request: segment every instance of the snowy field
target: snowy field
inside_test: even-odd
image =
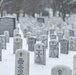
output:
[[[30,52],[30,64],[29,71],[30,69],[29,74],[30,75],[51,75],[51,70],[54,66],[59,65],[63,65],[69,67],[73,70],[73,57],[76,53],[76,52],[70,51],[69,54],[59,54],[59,58],[49,58],[49,49],[47,49],[46,52],[46,65],[45,66],[43,65],[34,64],[34,52]],[[8,43],[7,44],[7,49],[6,50],[2,50],[2,61],[0,61],[0,75],[15,75],[15,55],[13,53],[13,38],[10,38],[10,42]],[[26,42],[27,41],[25,37],[24,39],[21,31],[20,29],[20,34],[22,35],[23,41],[23,49],[28,50],[28,46]]]
[[[61,54],[60,53],[59,58],[49,58],[49,53],[48,55],[49,51],[48,49],[47,52],[46,60],[47,58],[46,62],[47,62],[45,66],[41,65],[34,64],[34,53],[32,52],[30,52],[30,73],[29,71],[30,75],[51,75],[51,68],[52,68],[56,65],[64,65],[70,67],[72,70],[73,68],[73,57],[76,53],[76,52],[69,51],[71,52],[67,55],[63,54]],[[10,38],[10,43],[7,43],[7,49],[2,51],[2,61],[0,63],[0,75],[15,75],[15,55],[13,53],[13,38]],[[23,39],[23,49],[28,50],[26,42],[26,39]]]

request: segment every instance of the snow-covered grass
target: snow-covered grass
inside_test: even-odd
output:
[[[73,70],[73,57],[76,53],[76,52],[74,52],[70,51],[69,54],[59,54],[59,58],[49,58],[49,49],[47,49],[46,52],[46,65],[42,65],[34,64],[34,52],[30,52],[30,65],[29,70],[30,68],[29,74],[32,75],[51,75],[51,70],[54,66],[59,65],[63,65],[67,66]],[[8,43],[7,44],[7,49],[6,50],[2,50],[2,61],[0,61],[0,75],[15,75],[15,54],[13,54],[13,38],[10,38],[10,42]],[[22,31],[20,30],[20,34],[22,35],[23,41],[23,49],[28,50],[28,46],[26,42],[27,41],[26,38],[23,38]],[[33,25],[34,24],[32,20],[31,23],[28,23],[29,19],[30,20],[29,17],[27,23],[31,25],[32,24]],[[23,24],[25,22],[24,26],[26,24],[25,19],[23,19]],[[20,29],[20,25],[19,28]]]
[[[46,52],[47,56],[46,54],[46,65],[45,66],[43,65],[34,64],[34,52],[30,52],[30,68],[29,66],[30,70],[30,73],[29,71],[30,75],[51,75],[51,70],[54,66],[59,65],[64,65],[70,67],[73,71],[73,57],[76,53],[76,52],[74,52],[70,51],[69,54],[61,54],[60,53],[59,58],[49,58],[49,51],[47,48]],[[0,75],[15,75],[15,55],[13,53],[13,38],[10,38],[10,43],[7,43],[7,49],[6,50],[2,50],[2,61],[0,61]],[[26,43],[26,39],[23,39],[23,49],[28,50],[28,47]]]

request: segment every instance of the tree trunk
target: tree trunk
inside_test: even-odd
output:
[[[59,12],[59,18],[61,15],[60,10]]]
[[[1,18],[3,15],[3,10],[1,10]]]
[[[63,21],[65,21],[66,13],[63,13],[62,15]]]
[[[3,15],[3,9],[4,8],[0,7],[1,11],[1,18]]]
[[[31,14],[33,15],[31,16],[35,18],[35,14]]]
[[[57,10],[53,9],[53,16],[56,16],[56,11]]]
[[[19,12],[16,13],[17,17],[17,21],[19,22]]]
[[[23,17],[25,17],[25,10],[23,10]]]

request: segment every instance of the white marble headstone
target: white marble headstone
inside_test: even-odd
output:
[[[72,51],[76,51],[76,37],[69,37],[69,50]]]
[[[65,38],[63,38],[62,40],[61,38],[60,45],[60,52],[64,54],[68,54],[69,52],[69,40]]]
[[[0,40],[2,44],[2,49],[6,49],[6,39],[5,35],[0,35]]]
[[[36,32],[36,37],[37,41],[40,41],[41,37],[41,32],[42,31],[38,30]]]
[[[53,67],[51,71],[51,75],[72,75],[72,71],[69,67],[58,65],[60,66],[57,66]]]
[[[14,37],[14,41],[13,42],[14,46],[13,53],[15,53],[17,49],[21,49],[22,47],[22,38],[20,37]]]
[[[58,37],[58,38],[59,43],[60,41],[63,37],[63,33],[64,32],[60,31],[57,33]]]
[[[25,51],[27,50],[20,49],[18,50],[17,50],[15,58],[15,75],[29,75],[29,52]]]
[[[34,55],[34,61],[36,64],[45,65],[46,65],[46,50],[44,44],[40,42],[37,42],[34,47],[35,48]]]
[[[48,29],[43,29],[43,33],[42,31],[43,34],[48,36]]]
[[[55,29],[53,29],[51,28],[49,32],[51,36],[52,35],[55,33]]]
[[[19,30],[18,29],[14,29],[13,33],[13,37],[17,36],[15,35],[18,34],[19,34]]]
[[[58,41],[54,40],[50,40],[49,43],[49,57],[56,58],[60,57],[59,56],[59,45]]]
[[[4,35],[6,36],[6,42],[9,43],[9,37],[10,39],[9,31],[4,31]]]
[[[64,33],[65,38],[67,38],[68,40],[69,36],[69,30],[65,30]]]
[[[55,39],[57,39],[57,35],[53,34],[51,35],[50,36],[50,40]]]
[[[69,31],[69,37],[73,36],[74,38],[75,34],[75,30],[71,29]]]
[[[36,42],[36,37],[34,36],[30,36],[28,39],[28,50],[30,51],[34,51],[34,46]]]
[[[27,32],[26,36],[27,38],[27,45],[28,43],[28,38],[33,35],[32,34],[31,32]]]
[[[48,45],[48,36],[46,35],[41,35],[41,42],[44,43],[44,44],[47,49]]]

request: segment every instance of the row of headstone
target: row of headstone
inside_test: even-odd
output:
[[[16,51],[16,56],[15,56],[15,75],[29,75],[29,52],[25,50],[22,49],[20,49]],[[51,75],[72,75],[72,70],[68,67],[67,66],[62,66],[62,65],[56,66],[51,69]],[[43,58],[43,52],[44,50],[42,51],[42,50],[41,51],[39,46],[40,44],[38,42],[37,45],[36,45],[37,47],[36,47],[37,48],[35,53],[36,53],[36,56],[35,56],[36,58],[35,58],[35,63],[38,63],[38,64],[44,64],[45,66],[46,62],[43,62],[43,60],[45,61],[45,59],[42,59]],[[74,57],[73,75],[75,75],[76,74],[76,55]],[[43,46],[43,43],[41,48],[45,46]],[[40,53],[40,56],[37,54]],[[38,49],[37,47],[39,47]],[[39,45],[38,44],[39,44]]]
[[[70,49],[71,52],[72,51],[76,51],[76,46],[75,48],[76,42],[76,38],[74,37],[69,37],[69,41],[67,38],[62,38],[60,41],[60,53],[64,54],[68,54]],[[57,57],[59,56],[59,42],[54,39],[53,39],[49,41],[49,57],[54,57],[52,58]]]
[[[65,33],[61,32],[60,32],[57,34],[59,35],[55,34],[55,29],[51,30],[50,31],[50,38],[53,40],[50,40],[49,45],[49,56],[54,58],[57,57],[58,59],[59,55],[59,41],[60,43],[60,52],[64,54],[68,54],[69,53],[69,49],[72,50],[74,50],[74,45],[72,48],[73,43],[75,46],[75,41],[74,40],[76,39],[70,37],[74,37],[75,35],[73,30],[68,30],[70,31],[66,33],[65,31]],[[41,33],[37,33],[39,34],[36,34],[36,38],[34,38],[30,36],[28,38],[28,42],[27,40],[28,46],[28,50],[30,51],[34,51],[35,53],[34,52],[35,60],[34,58],[35,63],[40,64],[41,64],[45,65],[46,63],[46,52],[45,47],[46,45],[45,38],[43,38],[43,35]],[[29,70],[25,73],[24,74],[25,66],[27,65],[29,64],[23,65],[25,64],[24,63],[26,58],[26,63],[28,60],[26,57],[24,60],[22,59],[25,57],[21,58],[22,56],[22,52],[21,52],[17,55],[19,55],[18,59],[16,61],[16,65],[19,65],[15,67],[17,68],[16,72],[16,75],[25,75]],[[72,75],[71,69],[67,67],[63,66],[56,66],[58,67],[54,67],[52,70],[52,75]],[[56,41],[57,36],[58,36],[58,41]],[[63,38],[63,36],[64,34],[66,38]],[[40,42],[36,42],[36,40],[38,41],[42,41]],[[27,51],[26,53],[23,51],[25,54],[26,56]],[[40,26],[41,27],[42,27],[41,23]],[[74,69],[76,68],[75,66]],[[69,37],[69,41],[68,39]],[[41,37],[42,36],[42,39]],[[28,58],[28,55],[27,56]],[[22,67],[19,67],[20,66]]]
[[[70,49],[72,48],[73,47],[71,46],[76,44],[75,43],[74,39],[73,41],[70,39],[71,38],[70,36],[69,41],[67,38],[62,38],[60,41],[60,53],[67,54],[68,54]],[[49,57],[58,58],[59,56],[59,42],[55,39],[53,39],[49,41]],[[32,36],[31,35],[28,39],[28,50],[30,51],[34,51],[34,46],[36,43],[36,38]],[[45,46],[46,48],[48,44],[48,39],[46,35],[42,35],[41,41]],[[71,43],[74,42],[73,44],[71,45]]]
[[[9,36],[9,31],[4,31],[4,34],[2,35],[0,35],[0,61],[2,61],[2,49],[6,49],[6,44],[9,43],[10,35]]]

